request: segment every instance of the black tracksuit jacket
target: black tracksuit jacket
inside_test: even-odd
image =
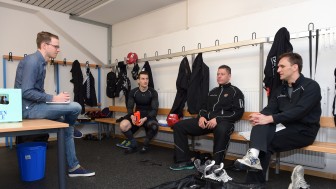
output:
[[[179,118],[183,117],[183,111],[185,104],[187,100],[188,84],[191,74],[191,70],[190,68],[188,59],[185,57],[184,57],[181,62],[180,65],[178,75],[176,82],[176,86],[177,92],[174,100],[173,105],[171,109],[170,114],[178,114]]]
[[[287,88],[289,84],[285,83],[280,87],[278,89],[267,106],[261,111],[262,114],[267,115],[272,115],[273,117],[274,123],[283,123],[287,128],[292,126],[299,130],[304,132],[312,136],[316,135],[316,134],[320,127],[319,123],[321,114],[321,92],[319,84],[315,81],[311,79],[303,77],[302,73],[294,84],[292,84],[293,90],[291,97],[289,97]]]
[[[228,83],[229,84],[221,85],[211,90],[208,95],[207,102],[203,104],[202,108],[199,112],[199,117],[205,117],[208,121],[216,117],[217,124],[224,120],[233,123],[240,119],[244,112],[244,96],[240,89]]]
[[[277,32],[274,38],[274,40],[271,48],[267,57],[267,58],[264,71],[265,77],[263,81],[267,90],[269,90],[268,97],[269,100],[278,87],[281,86],[282,82],[278,73],[277,72],[277,66],[279,62],[279,56],[284,53],[293,51],[293,48],[290,42],[290,35],[288,31],[285,27],[281,27]]]
[[[188,85],[187,94],[187,98],[188,112],[191,114],[197,114],[201,108],[203,103],[207,100],[207,95],[209,91],[209,68],[204,62],[202,57],[202,53],[199,53],[196,57],[193,63],[192,67],[192,71]]]

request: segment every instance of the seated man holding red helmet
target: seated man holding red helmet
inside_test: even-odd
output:
[[[218,68],[217,75],[217,82],[219,86],[212,89],[208,94],[207,102],[203,103],[202,107],[197,118],[187,119],[177,122],[174,126],[174,147],[175,145],[174,153],[176,162],[169,168],[173,170],[180,170],[193,169],[194,165],[189,154],[188,135],[195,136],[204,135],[210,133],[214,133],[213,159],[215,160],[215,164],[218,165],[223,161],[230,141],[230,136],[234,130],[234,123],[240,119],[244,112],[244,96],[240,89],[230,84],[231,74],[231,69],[228,65],[223,65]]]
[[[159,105],[158,98],[158,94],[156,90],[148,86],[149,80],[148,72],[144,71],[141,71],[138,76],[138,81],[139,87],[134,88],[130,91],[127,106],[128,113],[120,123],[120,128],[123,133],[126,137],[128,142],[130,143],[126,148],[125,153],[133,153],[138,150],[138,146],[136,141],[133,136],[133,135],[139,128],[143,126],[146,132],[146,137],[144,142],[144,146],[140,149],[140,153],[144,153],[148,151],[148,147],[151,140],[157,133],[159,125],[156,118]],[[135,113],[133,111],[135,105]]]

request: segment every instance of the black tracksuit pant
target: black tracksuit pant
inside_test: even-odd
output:
[[[286,129],[281,130],[277,132],[275,132],[276,127],[275,124],[259,125],[253,127],[251,133],[250,144],[250,148],[260,149],[259,157],[263,171],[263,176],[259,177],[258,181],[265,182],[264,181],[271,157],[274,152],[280,152],[287,151],[304,147],[309,145],[313,143],[318,132],[314,133],[308,131],[309,127],[310,126],[306,126],[307,130],[303,130],[301,125],[291,123],[286,125]],[[255,180],[255,175],[251,176],[255,173],[249,173],[248,176],[248,181]]]
[[[188,142],[188,135],[195,136],[199,136],[204,135],[210,133],[214,133],[214,140],[213,153],[214,159],[217,165],[223,162],[230,140],[230,136],[234,130],[234,124],[224,121],[217,123],[217,126],[213,129],[203,129],[198,126],[198,118],[193,118],[189,119],[183,120],[174,125],[174,143],[175,147],[174,149],[175,154],[176,162],[190,161],[191,157],[190,156]]]

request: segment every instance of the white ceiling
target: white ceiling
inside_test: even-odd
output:
[[[102,6],[101,6],[81,15],[80,17],[100,22],[109,24],[113,24],[144,14],[161,8],[178,2],[184,1],[186,0],[111,0]]]
[[[28,4],[55,11],[64,13],[86,19],[106,24],[112,25],[132,18],[170,5],[175,3],[187,1],[188,0],[13,0],[15,1]],[[236,0],[234,1],[227,1],[228,6],[235,4],[234,6],[235,8],[240,7],[247,8],[251,10],[253,9],[257,11],[291,4],[300,2],[308,0],[253,0],[253,6],[249,7],[245,7],[250,5],[246,3],[246,0]],[[217,1],[223,1],[221,0],[214,0],[213,3]]]
[[[15,1],[32,5],[64,13],[99,22],[112,25],[119,22],[147,13],[178,2],[187,1],[185,0],[13,0]]]

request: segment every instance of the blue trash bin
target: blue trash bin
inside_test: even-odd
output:
[[[46,149],[47,143],[43,142],[29,142],[25,143],[19,144],[16,147],[20,173],[21,180],[26,181],[35,181],[44,178],[45,174]]]

